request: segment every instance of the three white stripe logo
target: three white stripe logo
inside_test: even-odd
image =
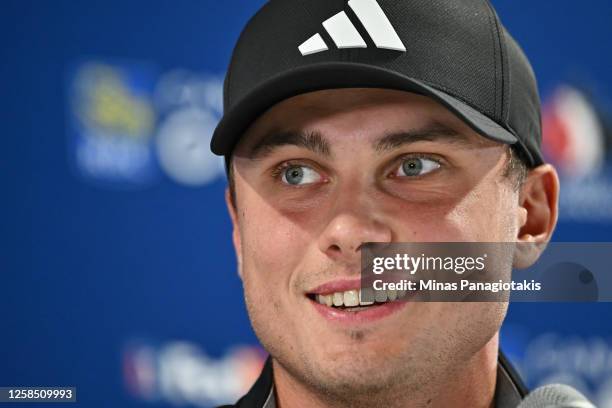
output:
[[[362,24],[377,48],[406,52],[406,48],[380,6],[375,0],[349,0],[348,4]],[[323,26],[338,48],[367,48],[366,43],[344,11],[342,11],[322,22]],[[320,34],[316,33],[298,47],[300,53],[304,56],[328,50],[329,48]]]

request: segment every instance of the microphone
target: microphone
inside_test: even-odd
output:
[[[570,386],[559,384],[552,384],[539,387],[532,392],[521,402],[517,408],[596,408],[592,403],[588,401],[586,397]]]

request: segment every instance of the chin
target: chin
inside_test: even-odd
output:
[[[392,382],[402,375],[401,371],[410,365],[407,360],[409,360],[408,356],[395,356],[383,355],[368,349],[364,349],[360,351],[353,351],[331,356],[325,356],[309,362],[310,367],[309,371],[316,377],[330,384],[364,387],[369,389],[373,387],[380,386]]]
[[[344,398],[357,399],[370,397],[375,394],[381,394],[401,383],[410,384],[417,384],[416,378],[410,379],[417,372],[405,369],[410,365],[402,364],[397,364],[381,361],[377,361],[359,356],[354,356],[353,360],[330,361],[315,363],[310,367],[306,381],[314,387],[323,391],[328,395],[333,395],[340,400]]]

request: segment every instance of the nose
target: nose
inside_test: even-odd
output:
[[[337,202],[328,222],[319,238],[319,249],[333,260],[353,265],[360,263],[360,251],[364,243],[371,242],[379,242],[388,243],[392,241],[392,230],[378,213],[374,205],[363,199],[357,199],[353,197],[346,200]]]

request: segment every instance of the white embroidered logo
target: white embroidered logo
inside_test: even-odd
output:
[[[406,52],[406,48],[380,6],[375,0],[350,0],[348,4],[362,24],[377,48]],[[367,48],[366,43],[344,11],[342,11],[322,22],[323,26],[338,48]],[[298,47],[300,53],[304,56],[328,50],[328,46],[318,32]]]

